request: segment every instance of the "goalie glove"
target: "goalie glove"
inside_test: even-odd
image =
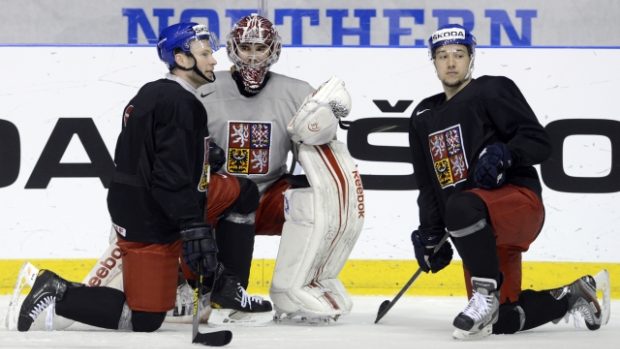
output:
[[[336,138],[336,134],[340,118],[344,118],[350,113],[351,107],[351,99],[343,81],[337,77],[333,77],[324,83],[313,93],[306,98],[288,125],[287,129],[291,138],[295,142],[310,145],[320,145],[325,144]]]

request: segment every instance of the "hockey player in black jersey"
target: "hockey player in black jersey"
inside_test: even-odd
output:
[[[109,287],[90,287],[66,281],[51,271],[42,270],[21,307],[18,322],[18,331],[28,331],[36,318],[49,306],[53,306],[57,315],[97,327],[145,332],[155,331],[160,327],[168,310],[174,308],[180,256],[187,275],[195,278],[200,272],[213,281],[217,270],[219,277],[213,288],[223,295],[240,292],[236,283],[227,278],[218,263],[216,242],[212,228],[204,220],[205,200],[210,179],[214,183],[222,179],[215,174],[211,175],[211,166],[221,167],[222,163],[209,154],[217,153],[218,148],[210,142],[206,111],[196,96],[196,88],[216,80],[213,72],[216,62],[213,53],[219,46],[217,39],[204,25],[189,22],[177,24],[164,28],[156,45],[160,59],[167,64],[170,72],[165,78],[145,84],[125,108],[122,117],[122,127],[115,150],[115,171],[108,193],[108,207],[122,254],[123,291]],[[256,185],[236,181],[238,197],[247,199],[240,205],[253,211],[259,202]],[[259,302],[241,292],[254,306],[271,312],[271,304]],[[209,189],[209,198],[214,193]]]
[[[492,76],[472,77],[476,42],[473,35],[461,25],[451,24],[438,29],[429,39],[431,57],[444,92],[425,99],[418,104],[412,113],[409,133],[415,176],[420,191],[418,199],[420,225],[411,235],[417,261],[424,271],[438,272],[450,263],[453,254],[450,242],[446,241],[434,254],[433,250],[447,233],[463,261],[470,304],[454,319],[454,337],[458,339],[480,338],[492,333],[503,334],[526,330],[563,317],[568,313],[578,312],[584,317],[587,327],[592,330],[598,329],[608,319],[597,300],[595,279],[588,274],[570,284],[553,290],[521,290],[522,256],[541,231],[544,219],[540,180],[534,166],[549,158],[551,150],[548,136],[515,83],[506,77]],[[601,284],[608,285],[607,273],[603,271]]]

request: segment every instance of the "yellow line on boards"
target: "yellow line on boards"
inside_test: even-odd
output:
[[[339,277],[349,292],[355,295],[395,295],[409,279],[418,268],[416,260],[349,260]],[[612,292],[611,296],[616,299],[620,298],[620,263],[560,262],[524,262],[522,288],[539,290],[554,288],[571,282],[585,274],[595,274],[602,269],[607,269],[610,274]],[[436,274],[422,274],[410,288],[406,295],[443,296],[465,296],[464,280],[460,261],[454,261],[450,266]],[[27,260],[40,268],[50,269],[67,279],[73,281],[81,281],[96,262],[96,259],[33,259]],[[254,259],[248,289],[249,293],[268,294],[275,262],[271,259]],[[26,260],[22,259],[0,260],[0,294],[8,294],[12,293],[19,269]]]

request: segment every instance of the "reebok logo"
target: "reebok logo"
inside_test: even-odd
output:
[[[111,252],[109,257],[104,260],[99,262],[101,266],[96,270],[95,275],[88,280],[88,286],[102,286],[102,282],[107,278],[112,271],[121,261],[121,251],[119,247],[115,247]],[[104,286],[107,282],[103,284]]]
[[[356,189],[357,201],[358,218],[360,218],[360,219],[365,217],[365,208],[364,195],[364,191],[361,179],[361,177],[358,170],[357,169],[352,172]]]

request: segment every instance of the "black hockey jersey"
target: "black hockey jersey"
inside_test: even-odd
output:
[[[500,142],[507,144],[512,153],[513,161],[512,167],[507,170],[506,182],[531,189],[540,196],[542,188],[536,170],[533,166],[547,159],[551,152],[550,142],[547,134],[518,88],[513,81],[505,77],[483,76],[473,80],[447,102],[443,92],[425,99],[416,106],[411,117],[409,137],[415,175],[419,191],[418,204],[420,211],[420,226],[424,228],[436,227],[443,228],[443,217],[446,200],[454,193],[475,187],[473,173],[480,152],[489,144]]]
[[[208,133],[206,112],[202,104],[195,95],[183,88],[178,82],[166,78],[145,84],[125,108],[122,120],[122,130],[118,138],[115,151],[115,159],[116,170],[110,185],[107,199],[108,207],[115,230],[127,240],[132,241],[159,243],[167,243],[178,239],[180,228],[186,224],[203,222],[205,188],[200,188],[200,182],[209,171],[205,164],[205,149]]]

